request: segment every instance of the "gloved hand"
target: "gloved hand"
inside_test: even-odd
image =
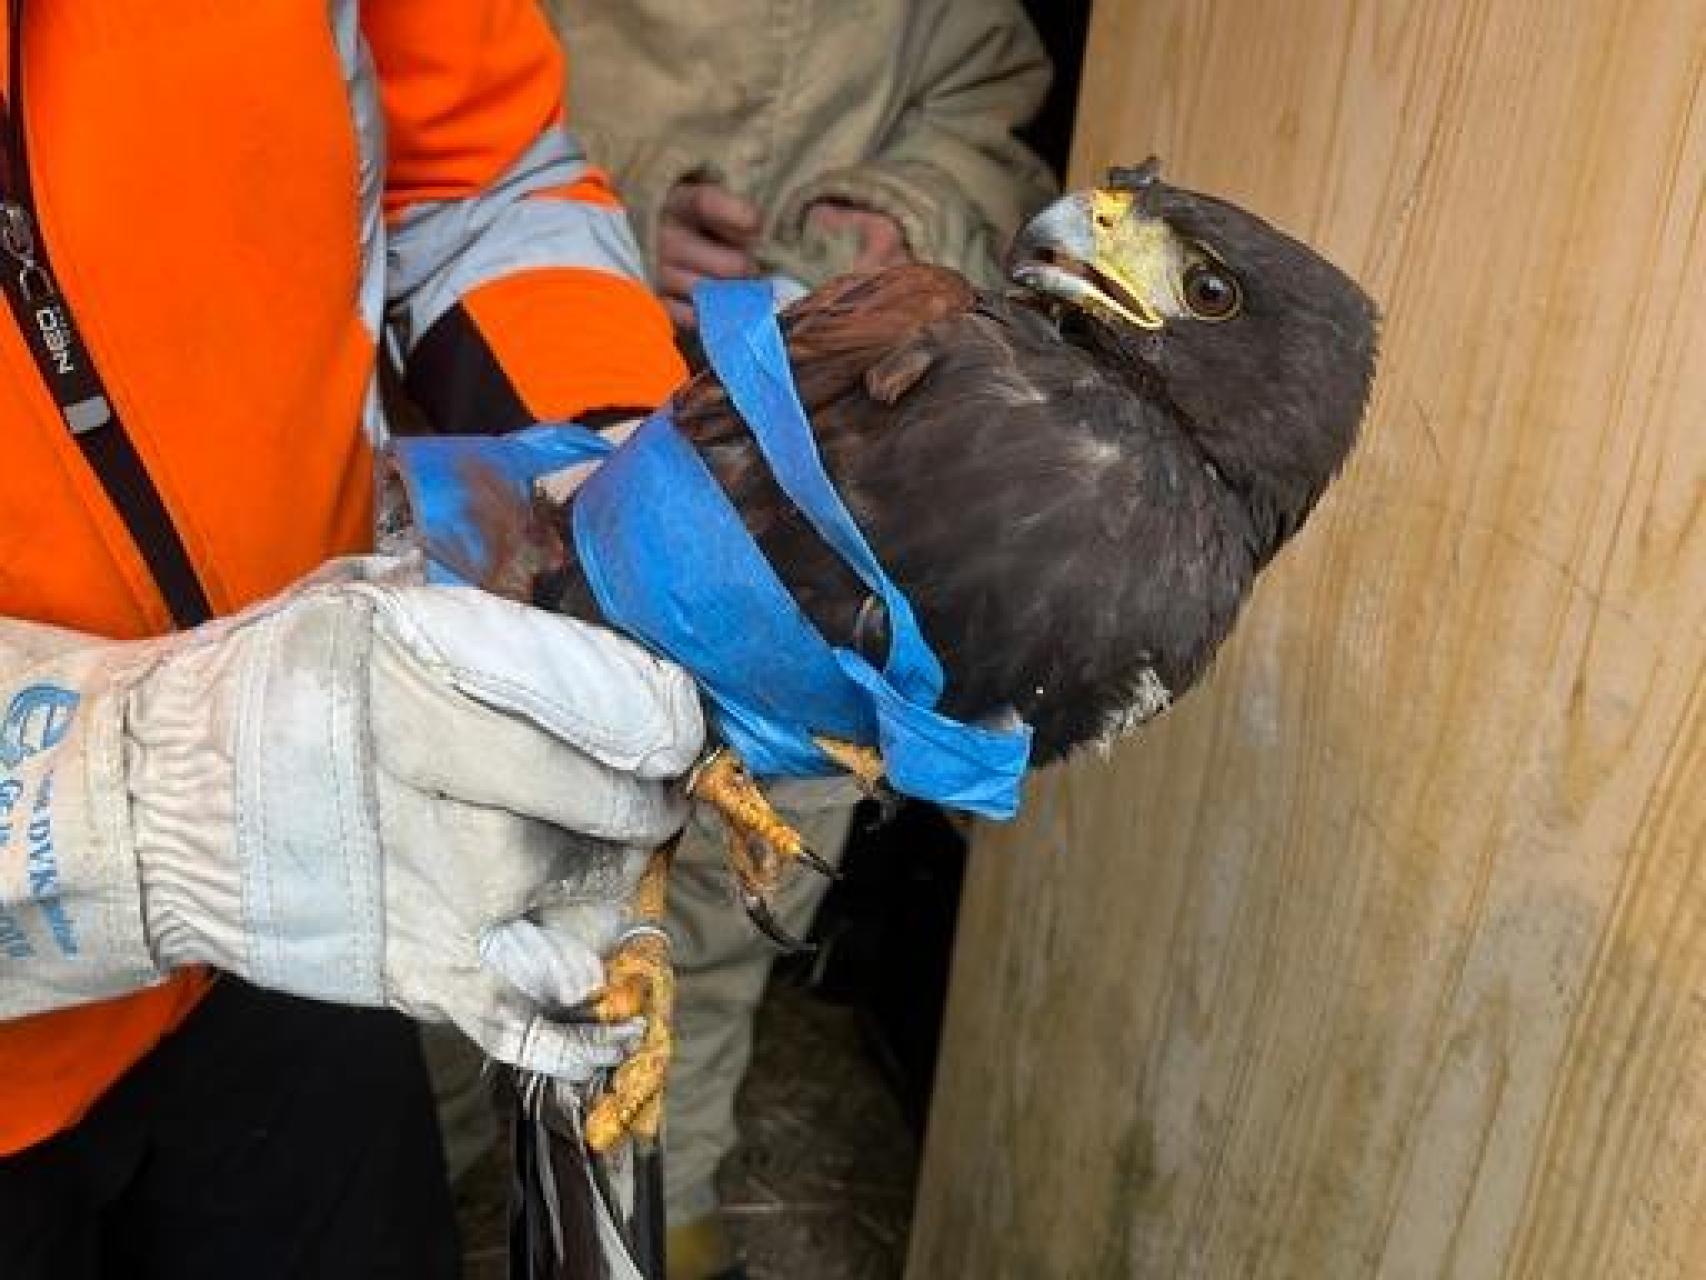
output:
[[[553,1017],[595,991],[649,849],[681,826],[686,805],[673,781],[696,759],[703,733],[696,692],[685,674],[611,633],[466,589],[421,585],[418,561],[376,558],[336,562],[294,589],[236,616],[158,640],[117,644],[16,622],[0,630],[0,1016],[13,1016],[135,989],[175,967],[203,962],[278,990],[454,1022],[497,1059],[573,1080],[620,1059],[633,1032]]]

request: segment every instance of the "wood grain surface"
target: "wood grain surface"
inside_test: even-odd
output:
[[[1157,151],[1171,179],[1235,198],[1317,244],[1369,285],[1387,311],[1382,372],[1366,444],[1313,523],[1268,576],[1212,681],[1132,747],[1034,780],[1021,822],[982,831],[973,861],[908,1274],[911,1280],[1127,1278],[1243,1280],[1699,1280],[1706,1271],[1706,277],[1701,233],[1706,171],[1706,4],[1676,0],[1101,0],[1094,20],[1074,157],[1078,182]]]

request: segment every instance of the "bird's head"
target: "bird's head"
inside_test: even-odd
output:
[[[1353,445],[1373,378],[1378,320],[1375,305],[1355,282],[1307,246],[1230,203],[1165,184],[1153,159],[1136,168],[1111,170],[1106,187],[1067,195],[1040,212],[1017,236],[1007,262],[1010,278],[1056,317],[1064,336],[1099,359],[1119,366],[1141,395],[1164,406],[1251,512],[1259,557],[1264,560],[1301,524]]]

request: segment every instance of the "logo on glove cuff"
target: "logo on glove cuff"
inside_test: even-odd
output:
[[[62,740],[69,728],[80,696],[74,691],[56,685],[40,684],[24,688],[13,697],[0,724],[0,766],[13,770],[30,757],[52,748]]]

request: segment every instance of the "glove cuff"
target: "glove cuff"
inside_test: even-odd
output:
[[[0,987],[0,1016],[12,1017],[110,997],[159,982],[164,976],[148,943],[134,849],[130,841],[123,757],[121,698],[114,688],[118,673],[102,666],[104,650],[86,647],[62,662],[38,665],[0,695],[4,729],[0,734],[0,964],[8,978]]]
[[[315,998],[362,1004],[383,1004],[381,880],[367,736],[371,604],[352,593],[333,590],[299,597],[293,607],[249,614],[218,640],[177,653],[132,694],[126,746],[134,824],[148,925],[158,956],[167,965],[204,963],[241,974],[257,984]]]

